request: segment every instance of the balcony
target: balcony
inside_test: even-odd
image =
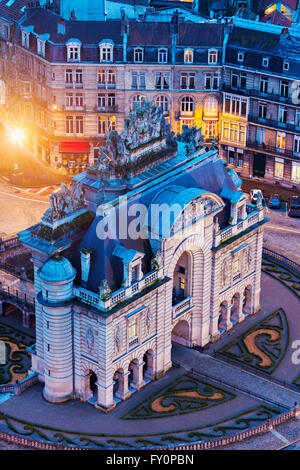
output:
[[[248,118],[248,122],[258,124],[260,124],[265,127],[269,127],[280,130],[284,130],[292,132],[299,131],[300,127],[294,124],[290,123],[279,122],[278,120],[269,119],[265,118],[261,118],[257,116],[253,115],[249,115]]]
[[[252,226],[260,222],[264,219],[264,210],[257,211],[255,207],[253,211],[253,205],[247,205],[247,217],[243,220],[239,220],[237,224],[230,226],[228,226],[218,232],[215,238],[214,246],[215,248],[231,238],[242,233]]]
[[[174,320],[191,308],[193,307],[193,298],[190,296],[184,299],[180,302],[172,307],[172,319]]]
[[[278,94],[266,92],[262,92],[258,89],[250,89],[238,87],[235,87],[229,84],[223,84],[222,88],[224,92],[232,93],[234,94],[246,96],[254,96],[263,99],[276,102],[290,104],[294,105],[296,104],[290,96],[285,97]]]
[[[63,108],[64,111],[67,112],[85,112],[86,110],[86,106],[84,105],[74,105],[70,106],[64,105]]]
[[[83,303],[91,306],[101,311],[108,311],[119,303],[127,299],[140,292],[147,287],[153,283],[159,280],[162,276],[162,271],[154,271],[144,276],[141,280],[136,282],[128,287],[123,287],[112,294],[108,300],[104,301],[96,294],[81,287],[74,287],[73,293],[75,297],[79,299]]]
[[[95,107],[95,111],[97,112],[106,113],[117,113],[118,111],[118,106],[116,105],[111,106],[105,105],[107,106],[101,106],[99,105]]]
[[[300,159],[300,154],[291,150],[283,149],[278,148],[274,146],[264,144],[264,143],[259,144],[258,142],[247,142],[247,147],[251,149],[257,150],[262,153],[269,153],[273,155],[277,155],[279,154],[283,156],[283,157],[296,158]]]
[[[100,89],[114,89],[116,88],[116,84],[115,83],[99,82],[97,84],[97,88]]]

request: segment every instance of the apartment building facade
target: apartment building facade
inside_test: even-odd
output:
[[[207,143],[214,138],[220,144],[220,156],[243,177],[255,176],[292,186],[300,186],[300,111],[297,92],[299,72],[297,49],[300,39],[274,26],[272,33],[269,26],[254,22],[254,30],[239,25],[213,22],[195,23],[181,21],[175,12],[171,22],[149,22],[133,20],[128,21],[123,10],[120,20],[90,21],[65,20],[51,10],[44,8],[26,9],[24,16],[7,30],[1,25],[2,60],[1,66],[6,105],[32,137],[32,150],[55,167],[63,167],[72,173],[77,173],[94,163],[99,153],[99,146],[104,145],[106,132],[115,129],[122,133],[124,120],[138,101],[150,101],[161,107],[175,134],[181,133],[184,125],[200,127]],[[291,59],[287,61],[287,45]]]

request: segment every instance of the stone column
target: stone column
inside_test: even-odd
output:
[[[132,388],[137,389],[135,390],[140,390],[145,384],[143,377],[143,371],[144,361],[142,361],[138,364],[134,363],[133,366],[133,380],[131,384]]]
[[[241,322],[245,319],[245,315],[243,313],[243,301],[241,297],[238,300],[238,307],[234,313],[231,318],[235,321],[239,323],[240,322]]]
[[[95,407],[106,413],[111,411],[116,406],[113,399],[113,381],[106,387],[102,385],[97,381],[96,383],[97,389],[97,402],[95,403]]]
[[[222,321],[222,325],[224,325],[226,331],[231,329],[233,325],[232,326],[231,318],[231,314],[232,304],[228,304],[230,305],[224,306],[224,309],[226,309],[226,317],[225,315],[226,320],[224,321]]]
[[[144,377],[148,379],[153,380],[155,375],[154,372],[154,360],[155,356],[153,353],[149,352],[146,353],[147,359],[147,367],[144,374]]]
[[[131,372],[127,371],[123,373],[119,372],[117,372],[118,374],[118,378],[119,382],[118,386],[118,390],[115,395],[116,395],[116,397],[121,399],[124,400],[128,398],[131,395],[128,389],[128,377],[130,373]]]

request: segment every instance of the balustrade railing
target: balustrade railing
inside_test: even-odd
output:
[[[154,271],[143,277],[142,279],[127,287],[123,287],[111,295],[108,300],[102,300],[100,296],[81,287],[74,287],[74,296],[78,298],[82,302],[88,305],[90,305],[102,311],[108,310],[120,302],[143,290],[143,289],[147,287],[153,282],[157,281],[159,279],[160,271]]]
[[[193,298],[190,296],[188,297],[172,307],[172,315],[173,319],[175,318],[179,315],[193,306]]]
[[[264,216],[264,210],[258,211],[255,206],[249,205],[249,210],[247,209],[247,216],[244,220],[238,221],[238,223],[234,225],[228,226],[221,230],[216,235],[214,246],[216,247],[225,241],[234,236],[241,233],[245,230],[254,225],[258,222],[263,220]]]

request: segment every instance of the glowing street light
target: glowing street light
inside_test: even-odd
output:
[[[9,129],[8,133],[9,137],[10,140],[15,143],[22,144],[25,138],[25,132],[20,129],[15,128],[13,129]]]

